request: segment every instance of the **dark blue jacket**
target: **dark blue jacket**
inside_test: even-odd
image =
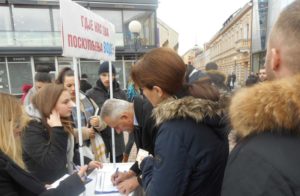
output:
[[[186,97],[178,100],[171,99],[155,108],[154,113],[156,119],[156,123],[159,127],[155,143],[155,156],[145,158],[141,165],[143,186],[147,195],[154,196],[166,196],[195,195],[216,196],[220,195],[221,186],[228,154],[228,143],[225,123],[222,122],[222,110],[219,103],[190,97]]]

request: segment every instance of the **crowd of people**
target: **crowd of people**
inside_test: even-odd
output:
[[[145,54],[131,67],[131,86],[127,93],[121,89],[116,79],[116,70],[112,64],[113,99],[110,99],[109,64],[103,61],[98,70],[99,79],[93,87],[84,84],[84,90],[79,93],[80,111],[76,111],[75,75],[71,68],[63,68],[54,82],[49,73],[42,68],[36,73],[34,85],[23,98],[23,103],[11,95],[0,92],[0,195],[77,195],[84,191],[84,175],[91,170],[102,167],[102,162],[115,160],[118,162],[127,161],[129,152],[125,151],[124,132],[130,133],[130,145],[135,142],[137,149],[150,154],[136,161],[127,172],[115,172],[110,179],[121,193],[127,195],[133,192],[137,195],[162,196],[184,195],[227,196],[256,196],[261,195],[284,196],[297,196],[300,192],[300,171],[298,167],[300,160],[297,150],[300,146],[299,130],[300,126],[299,112],[300,108],[300,63],[300,1],[296,0],[283,10],[272,29],[268,42],[265,67],[261,68],[258,75],[250,74],[245,87],[234,91],[236,79],[235,72],[227,76],[218,70],[218,64],[208,63],[204,72],[192,68],[190,62],[187,66],[175,51],[165,48],[156,48]],[[81,126],[84,144],[91,151],[92,157],[85,154],[84,159],[86,166],[82,166],[78,172],[73,165],[79,165],[77,112],[81,113]],[[95,137],[100,137],[104,147],[103,153],[104,159],[97,155]],[[65,174],[71,174],[56,188],[49,189],[49,184]],[[111,128],[115,129],[115,138],[116,158],[112,155]],[[230,153],[228,137],[229,133],[234,135],[236,145]]]

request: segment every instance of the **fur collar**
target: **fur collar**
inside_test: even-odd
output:
[[[249,88],[242,89],[232,98],[229,110],[232,125],[238,136],[242,138],[254,134],[265,132],[272,132],[294,134],[300,134],[300,74],[289,78],[261,83]]]
[[[226,102],[223,98],[218,102],[214,102],[209,100],[193,98],[195,97],[185,97],[180,99],[170,98],[159,104],[153,111],[153,115],[156,120],[156,125],[159,125],[166,121],[176,118],[191,118],[198,122],[202,121],[207,117],[221,116],[225,111]]]

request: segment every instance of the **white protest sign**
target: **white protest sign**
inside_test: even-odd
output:
[[[100,16],[70,0],[60,0],[60,12],[62,28],[63,56],[82,58],[102,60],[109,61],[115,61],[115,28],[113,24],[104,19]]]

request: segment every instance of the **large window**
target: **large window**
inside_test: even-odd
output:
[[[17,7],[13,9],[13,13],[15,29],[17,31],[51,31],[50,13],[48,9],[34,8],[17,8]]]
[[[0,58],[0,92],[4,92],[9,93],[9,87],[7,73],[6,67],[5,58]]]
[[[58,72],[65,67],[69,67],[73,69],[73,62],[72,58],[68,57],[57,57],[58,61],[58,70],[57,70]]]
[[[61,32],[60,16],[60,10],[58,9],[52,9],[53,26],[54,33],[53,31],[54,38],[54,42],[56,46],[61,46],[61,35],[60,30]]]
[[[53,45],[53,38],[51,26],[50,13],[49,9],[45,8],[21,8],[15,7],[13,10],[14,25],[15,29],[15,34],[16,44],[20,46],[46,46]]]
[[[126,77],[126,82],[127,80],[126,88],[128,88],[128,82],[131,80],[130,77],[132,65],[134,64],[134,61],[126,61],[125,63],[125,67],[126,73],[125,71]]]
[[[37,70],[37,68],[39,65],[48,66],[50,71],[55,71],[55,57],[34,57],[34,62],[35,70]]]
[[[7,58],[8,63],[9,71],[11,86],[11,93],[14,94],[20,94],[22,93],[21,88],[23,84],[33,84],[32,75],[32,73],[30,59],[29,57],[10,57],[12,58]]]
[[[119,84],[121,89],[125,88],[124,87],[123,73],[124,69],[123,71],[123,66],[122,61],[116,61],[112,63],[115,65],[116,71],[116,80]]]
[[[137,20],[141,23],[142,27],[138,40],[138,46],[142,47],[153,46],[155,45],[155,33],[154,16],[154,12],[144,11],[125,11],[123,12],[124,22],[123,20],[124,28],[125,44],[132,47],[133,48],[135,48],[134,37],[131,32],[130,32],[128,27],[129,23],[133,20]]]
[[[102,17],[106,20],[110,21],[111,23],[115,25],[115,28],[116,32],[120,32],[124,31],[122,29],[122,11],[105,10],[93,10],[93,12]]]
[[[84,60],[82,59],[80,60],[81,74],[85,74],[84,73],[88,75],[88,82],[93,86],[97,83],[95,82],[99,79],[98,70],[100,65],[100,61],[92,60]]]
[[[3,31],[11,31],[12,29],[11,24],[11,20],[10,16],[9,7],[7,6],[0,6],[0,30]]]
[[[93,10],[93,12],[104,18],[104,19],[109,21],[113,24],[115,25],[116,37],[116,43],[115,41],[116,46],[124,46],[123,30],[122,21],[122,12],[121,10],[117,11],[113,10]]]
[[[11,22],[10,11],[8,6],[0,6],[0,46],[6,46],[13,45],[13,40],[12,27]]]

